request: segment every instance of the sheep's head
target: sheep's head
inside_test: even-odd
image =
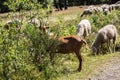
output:
[[[100,54],[101,52],[100,46],[92,46],[92,53],[95,54]]]
[[[84,28],[82,26],[78,25],[77,34],[77,36],[83,36],[84,30]]]
[[[93,46],[92,45],[92,50],[93,52],[97,52],[97,48]]]

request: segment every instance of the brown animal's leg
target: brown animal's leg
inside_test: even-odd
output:
[[[79,51],[77,51],[75,52],[77,57],[79,61],[79,64],[78,71],[81,71],[82,67],[82,57]]]

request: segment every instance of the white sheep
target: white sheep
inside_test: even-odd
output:
[[[89,15],[98,13],[103,11],[103,8],[101,7],[96,7],[92,5],[90,7],[89,5],[87,9],[84,9],[84,10],[80,16],[81,17],[85,15]]]
[[[77,32],[78,37],[79,36],[84,36],[84,38],[90,34],[91,32],[91,25],[89,21],[90,20],[84,19],[83,20],[82,19],[78,25]]]
[[[28,21],[28,23],[30,23],[36,26],[36,27],[40,27],[40,21],[36,18],[34,18]]]
[[[103,12],[103,9],[101,7],[97,7],[98,12]]]
[[[109,9],[107,8],[106,7],[103,11],[103,14],[106,15],[110,13]]]
[[[105,26],[99,30],[96,38],[92,46],[92,49],[94,53],[95,51],[98,55],[99,52],[100,46],[101,48],[103,43],[107,43],[107,46],[110,52],[111,52],[110,43],[111,45],[110,40],[113,39],[113,44],[114,44],[113,48],[113,52],[115,52],[115,48],[117,35],[117,30],[115,26],[111,24],[109,24]]]
[[[91,15],[92,14],[92,10],[90,9],[83,9],[85,10],[81,13],[80,17],[83,17],[85,15]]]
[[[119,10],[120,8],[120,4],[111,4],[110,6],[111,10]]]
[[[20,28],[20,24],[22,24],[21,20],[17,19],[15,19],[7,21],[4,27],[7,29],[10,29],[10,27],[15,26],[15,28],[18,28],[16,29]]]
[[[109,9],[109,5],[108,4],[104,4],[100,7],[104,10],[105,9]]]
[[[111,9],[110,5],[106,4],[102,5],[101,7],[103,10],[103,12],[105,15],[109,13],[110,11],[111,13]]]
[[[91,5],[87,7],[89,8],[87,9],[91,9],[96,6],[92,5]]]

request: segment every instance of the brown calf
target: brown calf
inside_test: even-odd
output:
[[[50,51],[51,49],[51,48],[56,50],[53,52],[53,49],[50,55],[51,59],[53,59],[54,55],[54,53],[61,53],[66,54],[73,53],[73,51],[76,55],[79,61],[79,64],[78,71],[81,71],[82,67],[82,57],[80,51],[80,50],[82,47],[83,43],[86,44],[88,43],[83,39],[77,36],[63,36],[59,38],[58,38],[57,42],[58,40],[58,44],[56,45],[56,49],[51,47],[53,47],[52,44],[49,48]]]

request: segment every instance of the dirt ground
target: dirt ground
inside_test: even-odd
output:
[[[111,59],[107,62],[105,62],[101,67],[100,65],[99,69],[95,70],[95,75],[94,76],[89,78],[88,80],[120,80],[120,56],[116,56],[118,57],[115,57]]]

